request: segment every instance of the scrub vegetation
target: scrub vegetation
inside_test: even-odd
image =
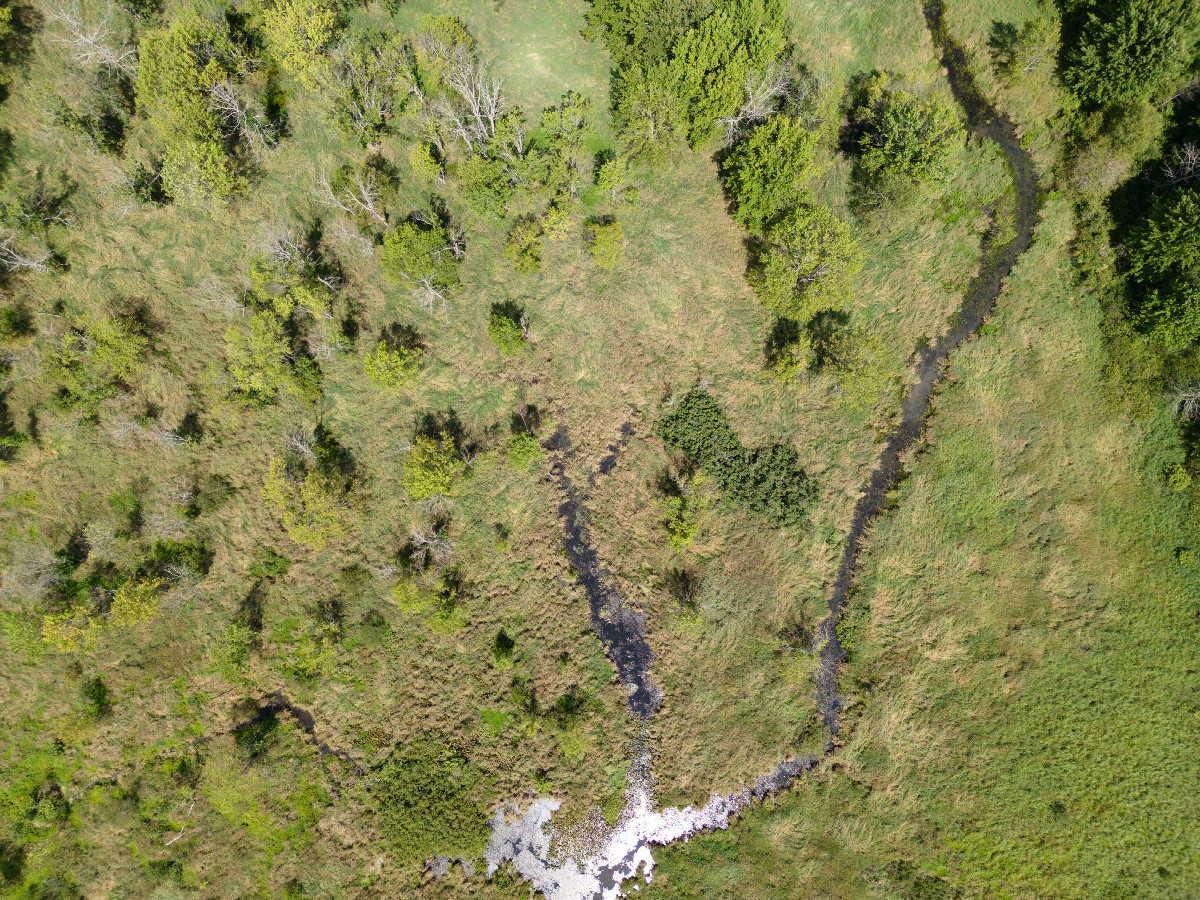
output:
[[[1196,677],[1200,471],[1200,12],[1187,0],[951,0],[935,5],[819,0],[396,0],[351,4],[326,0],[4,0],[0,25],[0,895],[15,898],[528,896],[510,865],[487,877],[481,860],[496,807],[554,796],[566,847],[577,824],[617,820],[636,739],[649,739],[659,805],[705,801],[811,752],[820,760],[788,789],[723,830],[662,851],[648,897],[1193,897],[1198,891]],[[1004,154],[966,124],[975,99],[1011,117],[1045,191],[1038,227],[985,326],[956,351],[888,508],[871,529],[836,629],[844,710],[835,731],[817,707],[823,623],[854,509],[914,379],[913,360],[954,330],[965,290],[998,247],[1016,199]],[[593,614],[601,582],[651,651],[652,717],[638,722]],[[960,50],[981,96],[967,98],[941,59],[942,46]]]

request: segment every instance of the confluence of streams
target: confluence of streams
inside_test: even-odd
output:
[[[836,622],[853,583],[868,528],[885,508],[888,494],[900,475],[902,455],[920,436],[932,397],[950,354],[978,330],[995,305],[1004,282],[1031,241],[1040,197],[1034,163],[1018,141],[1014,124],[992,106],[975,85],[965,51],[945,30],[943,0],[927,0],[922,11],[946,69],[954,96],[966,113],[968,124],[978,137],[996,142],[1007,160],[1016,194],[1011,223],[995,223],[983,242],[981,263],[945,336],[917,350],[915,381],[903,403],[900,422],[883,446],[863,493],[855,507],[842,558],[828,600],[828,612],[818,627],[817,642],[822,648],[816,688],[818,714],[832,735],[837,735],[843,705],[837,671],[845,655],[836,635]],[[705,807],[655,809],[648,729],[644,727],[633,753],[622,812],[615,826],[609,826],[598,813],[569,835],[558,835],[572,851],[551,854],[552,815],[560,804],[552,799],[537,799],[522,815],[516,809],[499,809],[491,819],[492,837],[487,856],[489,875],[509,860],[519,874],[551,900],[611,900],[623,896],[622,883],[642,873],[649,882],[654,862],[650,849],[707,830],[727,827],[735,815],[767,796],[787,788],[798,775],[816,765],[817,756],[785,760],[750,787],[729,796],[713,794]],[[552,470],[564,498],[559,514],[564,520],[566,548],[589,601],[592,624],[629,695],[629,712],[645,724],[658,710],[661,694],[649,676],[653,655],[646,640],[644,616],[629,607],[604,570],[590,541],[585,502],[563,471],[570,442],[562,431],[546,447],[559,453]],[[600,469],[609,471],[631,430],[628,425]]]

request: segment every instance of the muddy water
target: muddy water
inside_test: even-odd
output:
[[[994,307],[1006,277],[1031,241],[1040,199],[1035,168],[1029,154],[1021,147],[1012,121],[996,111],[975,85],[966,53],[945,30],[943,0],[931,0],[923,7],[928,27],[940,52],[955,97],[967,114],[968,125],[978,137],[996,142],[1007,160],[1014,185],[1016,199],[1010,222],[993,222],[992,236],[984,240],[981,267],[968,287],[949,331],[933,345],[919,348],[915,365],[916,382],[903,402],[900,423],[887,440],[855,509],[837,575],[828,601],[829,613],[820,626],[817,639],[825,642],[817,681],[818,708],[825,725],[836,734],[843,705],[838,686],[838,667],[844,655],[834,627],[853,581],[867,530],[886,505],[887,495],[900,475],[900,457],[919,438],[933,394],[950,353],[977,331]]]

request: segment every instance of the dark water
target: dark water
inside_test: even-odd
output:
[[[546,443],[547,449],[557,452],[551,463],[551,473],[563,498],[557,511],[563,522],[565,551],[589,602],[591,623],[620,679],[628,691],[627,708],[638,719],[645,721],[656,713],[661,703],[661,693],[648,674],[654,656],[645,637],[645,616],[631,607],[611,580],[611,575],[603,566],[591,541],[588,512],[585,499],[565,472],[565,462],[571,452],[570,440],[564,427]],[[615,467],[619,454],[633,433],[632,422],[622,425],[620,440],[608,447],[609,452],[601,461],[597,472],[589,476],[589,484],[594,484],[596,476],[608,474]]]
[[[927,24],[943,60],[955,98],[967,114],[968,125],[978,137],[994,141],[1002,150],[1013,178],[1016,200],[1010,222],[995,222],[991,234],[1004,236],[985,239],[980,269],[969,285],[949,331],[933,345],[920,348],[915,366],[917,380],[904,401],[899,425],[889,437],[876,462],[875,468],[855,509],[845,548],[828,603],[830,612],[820,627],[818,639],[825,641],[817,686],[817,706],[826,726],[836,734],[843,701],[838,688],[838,666],[844,655],[835,631],[836,622],[854,578],[864,538],[871,523],[885,507],[888,494],[900,475],[900,457],[915,441],[921,433],[932,396],[949,354],[979,329],[995,305],[1005,279],[1030,243],[1040,199],[1035,168],[1028,153],[1020,146],[1013,123],[993,107],[981,93],[972,76],[966,52],[946,31],[943,20],[943,0],[928,0],[923,9]]]

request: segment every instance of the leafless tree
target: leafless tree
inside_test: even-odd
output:
[[[329,231],[329,237],[334,240],[350,246],[361,256],[370,257],[374,255],[375,246],[372,240],[353,229],[343,222],[336,222]]]
[[[387,225],[387,218],[376,174],[372,168],[358,168],[346,183],[341,184],[337,190],[333,188],[327,175],[323,172],[319,175],[317,199],[324,206],[339,210],[353,216],[361,215],[380,225]]]
[[[378,45],[359,39],[350,39],[336,46],[330,53],[331,64],[327,77],[336,108],[342,122],[361,138],[369,137],[391,114],[395,104],[397,87],[409,68],[397,44],[388,41]]]
[[[503,81],[491,73],[488,63],[477,59],[464,47],[456,47],[447,61],[448,70],[444,80],[459,98],[440,98],[434,101],[434,110],[447,128],[452,137],[462,140],[468,150],[474,152],[486,152],[490,141],[495,135],[498,122],[505,109],[502,93]]]
[[[42,272],[48,271],[52,254],[48,250],[36,255],[19,250],[15,242],[15,234],[9,233],[0,237],[0,265],[10,271],[27,270]]]
[[[306,269],[314,264],[315,260],[309,246],[287,225],[273,224],[268,227],[265,242],[265,249],[276,262],[302,269]]]
[[[1191,183],[1200,179],[1200,145],[1188,142],[1176,147],[1171,151],[1170,158],[1162,165],[1163,186],[1172,186]]]
[[[1171,397],[1174,413],[1177,417],[1189,420],[1195,420],[1200,419],[1200,383],[1189,383],[1176,386],[1171,393]]]
[[[726,127],[725,141],[731,144],[742,136],[748,127],[762,121],[778,109],[780,102],[792,91],[796,72],[786,63],[776,63],[772,62],[764,70],[748,73],[744,87],[746,99],[734,114],[722,120]]]
[[[306,461],[311,462],[316,461],[315,438],[311,431],[302,427],[293,427],[288,430],[285,445],[288,449]]]
[[[209,105],[213,112],[222,119],[226,127],[240,137],[255,155],[261,155],[278,144],[277,130],[266,113],[251,101],[242,99],[231,81],[225,79],[209,88]]]
[[[413,547],[413,557],[419,566],[423,567],[431,564],[438,567],[446,565],[452,557],[453,551],[453,544],[440,532],[434,528],[429,528],[424,531],[414,531],[410,536],[410,541]]]
[[[19,551],[13,561],[0,576],[0,595],[11,596],[24,593],[36,599],[44,595],[47,591],[62,579],[58,561],[50,550],[42,546],[26,546]]]
[[[53,0],[47,7],[50,17],[63,27],[66,35],[51,35],[51,39],[67,48],[75,62],[84,65],[98,65],[106,67],[114,72],[131,78],[137,75],[137,54],[134,48],[127,46],[114,21],[115,8],[110,3],[105,3],[100,13],[93,17],[88,17],[81,0]]]

